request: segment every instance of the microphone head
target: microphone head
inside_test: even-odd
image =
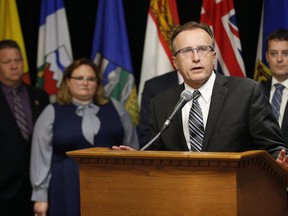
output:
[[[193,97],[191,92],[187,90],[185,90],[181,92],[181,98],[182,98],[187,102],[193,99],[191,98]]]

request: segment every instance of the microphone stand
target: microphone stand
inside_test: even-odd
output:
[[[161,135],[161,131],[157,133],[156,136],[152,137],[154,138],[150,140],[145,146],[140,149],[140,151],[143,151],[150,147],[160,136]]]
[[[162,133],[170,124],[175,115],[181,110],[186,103],[192,99],[192,96],[190,92],[186,90],[183,90],[181,94],[180,100],[179,100],[174,108],[168,118],[164,123],[161,129],[145,146],[140,149],[140,151],[143,151],[150,147],[154,142],[155,141],[159,138]]]
[[[140,149],[140,151],[143,151],[150,147],[160,136],[165,129],[168,128],[169,124],[170,126],[171,120],[170,118],[166,120],[161,129],[147,144]]]

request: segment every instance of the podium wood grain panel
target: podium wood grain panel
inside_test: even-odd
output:
[[[193,153],[189,152],[117,151],[99,148],[68,152],[68,155],[75,158],[80,164],[81,216],[99,215],[104,216],[130,215],[149,216],[159,215],[163,216],[192,215],[226,215],[230,216],[237,215],[286,215],[287,202],[286,197],[287,173],[278,166],[273,158],[264,151],[253,151],[241,153]]]

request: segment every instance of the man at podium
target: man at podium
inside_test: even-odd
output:
[[[286,156],[287,146],[284,141],[277,121],[273,115],[270,104],[264,93],[263,88],[260,83],[247,78],[233,77],[226,77],[215,71],[216,57],[214,36],[209,26],[204,23],[200,24],[196,22],[189,22],[176,29],[171,38],[171,44],[173,55],[172,60],[176,69],[180,72],[184,79],[184,83],[168,90],[155,97],[151,102],[150,127],[153,139],[142,148],[142,150],[195,151],[218,152],[241,152],[249,150],[267,150],[282,166],[288,170],[288,158],[286,161]],[[131,147],[121,146],[112,148],[114,149],[129,150]]]

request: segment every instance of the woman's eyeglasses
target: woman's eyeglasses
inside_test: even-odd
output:
[[[97,78],[95,77],[88,77],[86,78],[82,76],[70,76],[70,78],[75,80],[79,82],[87,81],[88,82],[96,82],[97,80]]]

